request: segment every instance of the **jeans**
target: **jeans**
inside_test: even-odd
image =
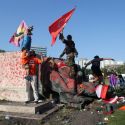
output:
[[[31,97],[30,93],[31,95],[31,88],[29,87],[32,87],[33,91],[34,101],[38,101],[39,97],[38,99],[38,94],[37,81],[37,76],[35,75],[33,76],[29,76],[31,77],[31,81],[26,80],[26,87],[27,97],[27,101],[30,101],[31,100],[30,95]]]

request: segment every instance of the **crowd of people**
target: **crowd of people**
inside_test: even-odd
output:
[[[121,74],[117,75],[119,74],[113,70],[112,70],[109,75],[108,77],[109,79],[109,84],[112,88],[113,86],[113,89],[117,90],[118,89],[121,87],[124,87],[125,85],[125,81],[122,75]]]
[[[36,69],[37,65],[42,64],[43,62],[43,60],[37,57],[35,51],[33,50],[31,50],[32,36],[33,26],[32,26],[28,28],[26,32],[23,36],[22,41],[21,52],[22,50],[21,59],[22,68],[24,68],[26,72],[26,76],[25,77],[26,82],[27,100],[24,102],[27,103],[25,104],[30,103],[31,99],[30,95],[31,93],[31,88],[30,88],[31,86],[33,90],[34,102],[37,103],[41,101],[39,97],[38,91],[37,78],[37,71]],[[70,78],[74,79],[77,83],[83,81],[83,75],[85,75],[81,68],[77,65],[75,63],[75,57],[77,57],[78,56],[78,52],[75,46],[75,42],[72,40],[72,36],[71,35],[67,35],[67,39],[64,37],[63,33],[60,33],[59,36],[59,40],[61,40],[64,45],[65,43],[65,47],[62,53],[60,54],[59,59],[62,59],[63,56],[66,55],[66,59],[64,60],[65,66],[66,64],[69,68],[70,66],[70,73],[69,71]],[[110,58],[100,58],[100,57],[96,55],[94,58],[85,65],[84,70],[86,70],[87,66],[91,64],[92,66],[91,65],[92,74],[94,78],[92,82],[98,84],[105,85],[105,81],[101,70],[100,67],[100,62],[104,60],[110,60],[114,61],[114,59]],[[109,77],[109,82],[111,87],[116,88],[116,86],[119,82],[122,86],[125,82],[121,75],[117,75],[115,72],[111,72],[111,74]],[[54,67],[54,61],[52,60],[50,61],[51,67]]]
[[[33,90],[34,102],[37,103],[40,101],[39,98],[37,82],[37,76],[36,67],[38,64],[42,64],[43,61],[37,57],[34,50],[31,50],[32,36],[33,26],[32,26],[27,29],[27,30],[23,35],[21,34],[23,36],[22,39],[21,52],[22,50],[21,59],[22,68],[24,68],[26,73],[25,77],[26,83],[27,99],[25,102],[27,104],[28,102],[29,104],[31,100],[30,96],[31,92],[31,88],[30,88],[31,86]],[[66,58],[65,63],[68,67],[69,66],[71,71],[70,76],[75,77],[76,73],[75,75],[75,57],[79,56],[78,55],[78,53],[75,47],[75,44],[73,40],[72,41],[72,36],[70,35],[67,36],[67,39],[65,39],[63,33],[61,33],[59,34],[59,38],[65,45],[65,47],[63,51],[59,57],[61,59],[66,53]],[[17,34],[16,34],[17,36],[19,35]],[[52,60],[50,61],[51,62],[52,62]]]

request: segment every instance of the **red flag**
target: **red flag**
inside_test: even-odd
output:
[[[75,10],[75,8],[71,10],[62,16],[49,26],[49,31],[52,37],[52,41],[51,44],[52,46],[55,42],[58,35],[63,29],[70,18]]]
[[[106,97],[107,92],[109,87],[108,85],[98,85],[96,88],[96,93],[99,99],[100,98],[105,99]]]

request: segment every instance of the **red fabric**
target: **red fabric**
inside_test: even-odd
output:
[[[93,84],[89,82],[86,84],[82,83],[77,85],[77,88],[78,94],[83,93],[81,92],[85,91],[89,94],[91,94],[95,92],[95,88],[94,84]]]
[[[52,46],[55,42],[58,35],[63,29],[70,18],[75,10],[75,8],[73,9],[62,16],[49,26],[49,31],[52,37],[52,41],[51,44]]]
[[[113,111],[108,111],[110,112],[104,112],[105,115],[109,115],[113,113]]]
[[[111,104],[115,104],[117,102],[118,98],[117,95],[116,97],[108,99],[103,100],[104,103]]]
[[[58,72],[53,70],[50,75],[50,80],[54,82],[51,83],[55,84],[59,84],[61,88],[64,92],[71,92],[71,89],[69,88],[68,87],[64,80],[60,75]]]
[[[75,87],[75,81],[72,79],[68,78],[67,81],[67,85],[69,89],[74,89]]]
[[[57,65],[58,68],[62,68],[66,66],[66,64],[62,61],[60,62],[58,62]]]
[[[106,96],[108,89],[109,86],[107,85],[103,85],[101,93],[101,98],[104,99],[106,98]]]
[[[101,98],[104,99],[106,98],[106,96],[108,89],[109,86],[107,85],[103,85],[101,93]]]

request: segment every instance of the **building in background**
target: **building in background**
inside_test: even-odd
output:
[[[47,48],[45,47],[31,47],[31,50],[33,50],[37,53],[36,54],[42,55],[40,56],[45,57],[47,56]]]
[[[80,65],[81,68],[86,66],[84,65],[89,62],[89,61],[91,61],[86,58],[80,58],[80,59],[76,61],[76,64]],[[87,67],[90,68],[90,65]]]

